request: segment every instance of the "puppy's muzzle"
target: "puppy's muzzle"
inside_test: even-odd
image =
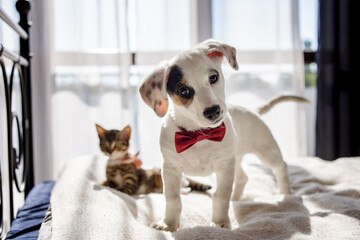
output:
[[[219,105],[215,105],[211,107],[205,109],[203,113],[204,117],[212,121],[214,121],[218,119],[221,113],[221,110]]]

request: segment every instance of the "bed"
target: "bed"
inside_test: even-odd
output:
[[[360,239],[360,170],[359,158],[345,158],[330,162],[312,157],[305,157],[288,160],[292,194],[288,196],[280,195],[273,173],[252,155],[247,156],[243,163],[244,169],[249,177],[249,181],[245,188],[241,201],[232,202],[229,213],[232,225],[232,230],[211,227],[211,198],[214,188],[205,194],[192,192],[181,195],[183,207],[180,230],[174,233],[158,231],[149,227],[152,222],[160,220],[163,214],[165,205],[163,194],[154,194],[142,195],[135,198],[103,186],[99,184],[105,177],[104,169],[106,162],[106,158],[94,155],[77,157],[67,164],[56,183],[51,195],[51,221],[46,221],[40,231],[40,235],[50,236],[54,239]],[[214,175],[208,177],[195,179],[216,187]]]
[[[17,8],[20,14],[20,25],[9,23],[20,36],[20,54],[12,53],[0,42],[0,59],[2,71],[1,110],[4,116],[1,124],[8,130],[0,132],[2,143],[5,147],[0,148],[1,157],[0,194],[1,238],[10,239],[231,239],[360,239],[360,157],[344,158],[329,162],[313,157],[303,157],[287,159],[292,195],[286,196],[279,194],[275,178],[271,171],[251,155],[246,156],[242,166],[250,178],[240,201],[232,202],[229,212],[232,225],[231,230],[211,226],[211,197],[216,187],[214,176],[193,179],[212,185],[213,189],[205,193],[190,192],[181,195],[183,207],[180,230],[174,233],[158,231],[150,227],[151,223],[160,220],[164,212],[165,202],[162,194],[151,194],[132,197],[99,184],[105,179],[105,170],[106,160],[105,156],[91,155],[81,156],[68,162],[56,181],[43,182],[34,186],[33,170],[31,116],[31,90],[28,23],[27,16],[30,6],[28,1],[17,0]],[[19,72],[19,83],[21,91],[19,113],[13,109],[11,94],[13,90],[13,71]],[[0,16],[6,23],[11,21],[1,8]],[[4,64],[5,59],[11,62],[10,74]],[[25,200],[20,209],[17,202],[19,197]]]
[[[232,225],[232,230],[211,227],[211,196],[214,189],[205,194],[192,192],[181,195],[183,206],[183,211],[181,215],[181,229],[175,233],[164,232],[155,230],[149,227],[152,222],[160,220],[164,211],[165,202],[162,194],[151,194],[132,197],[99,184],[105,177],[104,171],[106,160],[103,156],[90,155],[78,157],[69,162],[65,167],[56,182],[49,182],[41,184],[33,189],[38,199],[34,202],[31,191],[22,210],[32,208],[27,206],[28,201],[33,204],[41,207],[37,224],[28,225],[27,230],[34,226],[32,234],[36,235],[42,221],[38,239],[359,239],[360,235],[360,158],[344,158],[331,162],[312,157],[305,157],[288,160],[292,194],[288,196],[280,195],[273,173],[253,156],[247,156],[243,163],[244,169],[249,177],[249,181],[245,188],[241,201],[232,202],[229,213]],[[215,176],[195,179],[215,186]],[[20,234],[25,231],[17,227],[15,218],[12,228]],[[43,204],[39,204],[39,195],[48,197],[43,200]],[[27,212],[19,211],[18,218],[26,216]],[[51,207],[47,209],[50,201]]]

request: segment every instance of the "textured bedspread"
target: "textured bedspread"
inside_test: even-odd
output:
[[[315,158],[299,158],[288,161],[291,186],[294,195],[286,196],[280,195],[273,175],[270,170],[253,157],[246,158],[243,163],[244,169],[250,178],[241,201],[231,203],[229,213],[232,224],[232,230],[210,227],[211,213],[211,194],[190,193],[182,196],[183,210],[181,216],[181,229],[174,233],[158,231],[148,227],[152,222],[160,220],[164,212],[165,202],[163,194],[154,194],[144,195],[134,198],[98,184],[105,179],[105,158],[94,156],[85,156],[73,160],[66,165],[53,190],[51,199],[52,213],[52,239],[59,239],[360,239],[360,158],[348,158],[340,159],[334,162],[328,162]],[[210,184],[215,187],[215,176],[197,179]]]

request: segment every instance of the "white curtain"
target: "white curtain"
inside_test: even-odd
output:
[[[47,154],[43,155],[39,146],[36,152],[39,157],[36,161],[36,181],[54,178],[66,162],[79,155],[96,153],[100,154],[95,126],[96,122],[104,127],[120,129],[129,124],[133,129],[130,152],[139,152],[145,166],[161,166],[161,155],[158,141],[161,121],[148,106],[143,103],[138,94],[138,86],[144,76],[150,73],[157,63],[191,47],[198,43],[199,23],[204,24],[199,17],[206,14],[198,14],[204,9],[194,9],[199,1],[183,0],[107,0],[58,0],[46,1],[34,1],[48,10],[42,25],[47,31],[42,32],[50,42],[46,53],[49,58],[44,57],[38,62],[33,62],[39,66],[43,61],[50,72],[40,77],[37,83],[42,85],[46,93],[37,98],[35,105],[39,114],[45,114],[43,120],[35,119],[38,123],[35,134],[46,147]],[[298,0],[209,0],[207,4],[212,4],[212,21],[207,21],[212,31],[212,38],[226,42],[238,49],[239,71],[234,73],[224,62],[228,101],[250,107],[256,107],[275,95],[286,92],[301,95],[303,90],[303,66],[302,53],[299,35]],[[285,157],[304,155],[306,151],[303,108],[290,102],[275,107],[269,114],[264,116],[279,143]],[[132,65],[133,57],[134,52],[136,65]],[[41,129],[41,123],[50,123]],[[36,51],[42,52],[39,46]]]
[[[139,104],[138,84],[141,80],[163,57],[167,57],[190,47],[190,1],[178,0],[167,1],[163,0],[155,1],[140,0],[136,1],[117,0],[113,1],[72,1],[54,0],[54,90],[51,98],[52,108],[52,134],[54,154],[54,169],[55,175],[66,162],[79,155],[96,153],[100,154],[97,136],[94,125],[98,123],[108,129],[121,129],[129,124],[133,131],[130,146],[130,150],[133,154],[140,150],[141,157],[145,166],[161,165],[161,156],[157,142],[160,126],[160,120],[152,114],[143,115],[141,109],[146,106]],[[131,66],[132,57],[131,52],[136,52],[136,66]],[[154,119],[152,124],[148,119]]]
[[[124,0],[114,1],[82,0],[84,1],[54,0],[54,75],[53,82],[54,86],[51,98],[52,116],[52,125],[55,174],[68,161],[80,155],[99,153],[98,137],[95,128],[95,122],[108,129],[121,129],[128,124],[135,130],[132,94],[134,90],[129,83],[129,76],[131,56],[129,52],[127,22],[128,2]],[[132,143],[132,147],[137,146]]]
[[[299,26],[299,9],[298,0],[213,0],[213,22],[214,38],[227,42],[238,49],[239,72],[235,72],[231,70],[227,70],[227,96],[229,102],[252,108],[257,107],[276,95],[287,93],[303,96],[304,84],[304,65]],[[306,130],[303,106],[292,103],[282,103],[263,116],[279,144],[284,157],[288,158],[301,155],[306,155]]]
[[[212,0],[212,11],[212,38],[225,42],[237,48],[237,57],[240,69],[236,72],[224,63],[226,79],[226,92],[228,102],[251,108],[256,108],[274,96],[285,93],[303,96],[304,84],[304,67],[303,54],[299,32],[299,8],[297,0]],[[263,116],[279,144],[284,157],[288,158],[306,155],[306,131],[304,107],[293,103],[282,103]],[[146,163],[160,165],[161,155],[156,137],[159,136],[160,121],[149,107],[139,100],[139,126],[141,150]],[[174,21],[168,29],[181,29],[181,33],[175,35],[181,38],[187,37],[182,42],[188,45],[180,45],[177,49],[182,50],[192,46],[189,40],[193,38],[192,26],[197,18],[191,18],[191,7],[181,12],[181,16],[186,16],[191,20],[189,25],[185,17],[185,25],[180,21]],[[169,21],[165,21],[152,25],[145,23],[140,26],[147,30],[141,33],[145,34],[139,38],[145,48],[147,47],[146,36],[156,31],[157,28],[166,29]],[[173,12],[168,8],[164,15],[176,18],[180,8],[176,7]],[[161,41],[168,39],[171,32],[167,31],[155,36]],[[163,44],[164,56],[169,50],[173,50],[169,43]],[[138,18],[147,18],[144,13]],[[146,74],[152,69],[147,69]]]

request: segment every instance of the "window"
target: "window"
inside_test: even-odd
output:
[[[160,151],[153,137],[159,136],[160,120],[140,99],[137,90],[140,81],[153,70],[158,63],[192,47],[204,38],[213,38],[229,43],[237,48],[240,71],[234,72],[228,65],[224,64],[224,72],[227,78],[227,90],[228,100],[245,106],[254,107],[282,92],[303,93],[303,84],[297,84],[297,72],[300,66],[295,60],[302,46],[294,46],[292,24],[300,24],[302,41],[311,41],[311,50],[316,50],[316,26],[313,22],[316,18],[316,0],[299,0],[300,23],[295,23],[290,10],[294,1],[262,0],[215,0],[203,1],[181,0],[159,0],[155,1],[139,0],[132,1],[122,0],[107,1],[91,0],[54,0],[54,89],[52,100],[54,135],[55,156],[61,162],[82,154],[99,152],[94,122],[100,123],[106,128],[122,128],[130,122],[133,128],[131,151],[136,152],[140,149],[145,164],[159,165],[161,157]],[[292,106],[287,110],[280,107],[265,117],[278,137],[286,155],[291,156],[305,153],[306,147],[300,146],[306,131],[289,126],[290,131],[282,130],[287,123],[296,124],[303,116]],[[75,142],[81,143],[75,146],[66,140],[70,132],[76,132]],[[281,117],[281,111],[289,111],[290,119]],[[310,29],[305,28],[311,25]]]

